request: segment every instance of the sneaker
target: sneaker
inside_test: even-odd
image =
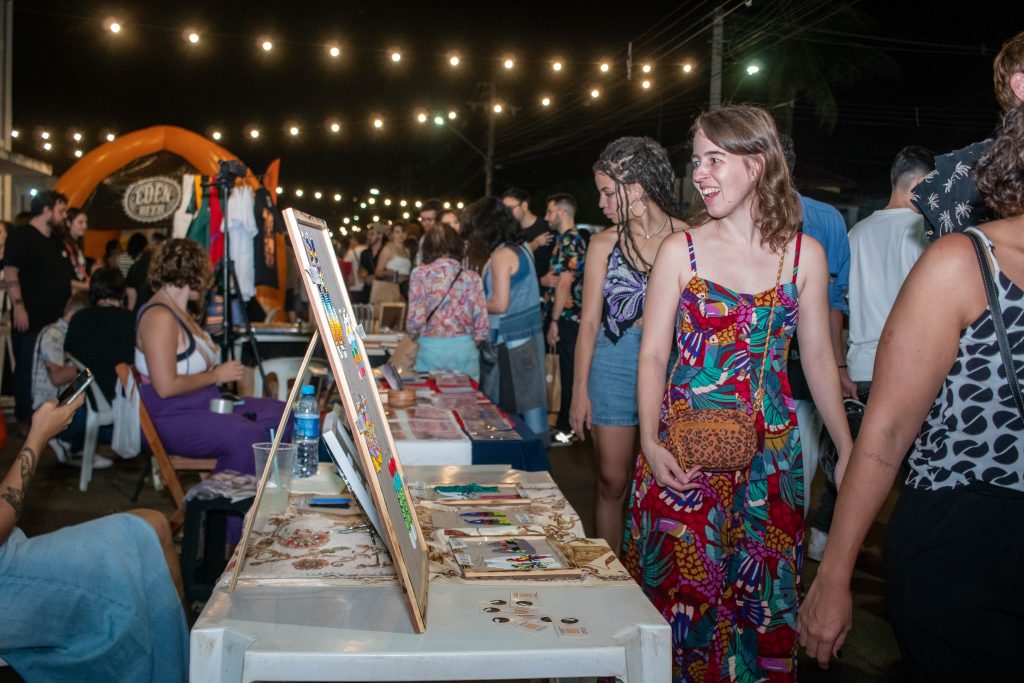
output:
[[[110,458],[99,454],[95,454],[93,462],[93,470],[100,470],[109,468],[113,465],[114,461]],[[82,468],[82,454],[80,453],[70,454],[67,464],[77,468]]]
[[[809,538],[806,547],[806,557],[819,563],[822,560],[828,538],[828,534],[816,528],[811,527]]]
[[[552,432],[550,439],[549,447],[566,447],[578,442],[579,438],[574,431],[566,431],[556,430]]]
[[[49,440],[48,444],[56,455],[58,462],[65,464],[70,464],[71,458],[70,444],[62,440],[55,438]]]

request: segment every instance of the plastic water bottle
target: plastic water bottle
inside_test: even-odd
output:
[[[293,439],[297,446],[293,470],[293,476],[302,478],[313,476],[318,470],[318,450],[320,434],[319,415],[319,409],[314,394],[314,387],[310,385],[304,385],[301,390],[301,396],[294,411],[294,434]]]

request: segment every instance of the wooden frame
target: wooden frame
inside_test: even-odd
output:
[[[325,221],[292,209],[283,212],[287,230],[318,329],[323,340],[324,349],[339,389],[345,414],[355,443],[358,459],[383,528],[382,539],[390,552],[409,607],[414,630],[420,634],[426,629],[429,563],[427,546],[405,478],[367,355],[346,290]]]
[[[392,332],[401,332],[405,330],[406,304],[398,302],[387,302],[379,304],[380,313],[379,318],[376,322],[376,331],[381,332],[386,329]]]

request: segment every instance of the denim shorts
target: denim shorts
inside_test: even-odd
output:
[[[627,330],[617,343],[613,343],[602,330],[598,332],[589,378],[589,392],[593,423],[606,426],[638,426],[637,398],[636,389],[638,360],[641,338],[641,329],[634,326]]]

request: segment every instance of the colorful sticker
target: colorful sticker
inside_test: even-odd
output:
[[[310,264],[309,272],[312,281],[316,286],[325,310],[331,337],[341,358],[348,359],[348,351],[345,346],[342,327],[338,315],[324,281],[320,260],[315,243],[310,237],[303,235],[303,241]]]
[[[364,438],[372,461],[376,472],[381,472],[384,454],[381,448],[379,440],[376,434],[376,426],[369,418],[366,400],[361,394],[354,394],[355,401],[357,429]]]
[[[406,526],[407,531],[409,534],[413,548],[417,546],[417,536],[413,522],[409,503],[406,497],[401,477],[396,473],[393,477],[393,483],[398,501]]]
[[[555,569],[563,567],[553,555],[542,555],[528,554],[524,555],[503,556],[494,558],[485,558],[485,563],[488,568],[497,569],[528,570],[537,569]]]

